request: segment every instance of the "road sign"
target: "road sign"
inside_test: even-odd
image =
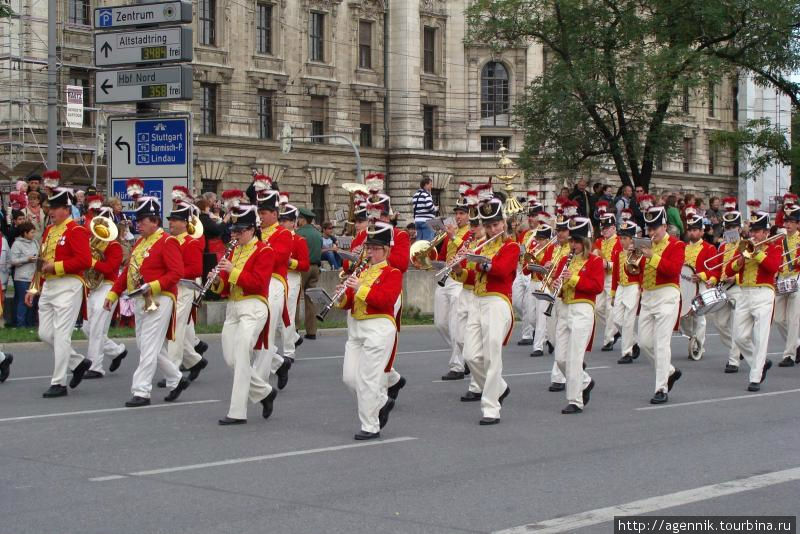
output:
[[[97,103],[112,103],[175,100],[192,100],[192,68],[188,65],[176,65],[178,66],[115,70],[97,71],[96,76],[95,90]]]
[[[109,159],[109,175],[112,179],[121,178],[185,178],[190,175],[191,157],[191,134],[189,116],[178,116],[147,118],[140,119],[128,117],[123,118],[113,117],[109,119],[109,134],[107,151]]]
[[[179,1],[173,1],[112,7],[100,7],[94,9],[94,24],[97,29],[109,29],[151,26],[168,23],[192,23],[192,3],[188,1]]]
[[[66,100],[67,104],[66,111],[66,126],[69,128],[83,128],[84,104],[84,86],[78,86],[66,85]]]
[[[161,205],[161,215],[164,225],[172,209],[171,194],[172,188],[177,185],[189,187],[188,178],[173,178],[161,179],[157,178],[155,179],[144,179],[144,191],[143,196],[152,196],[158,198]],[[127,179],[112,179],[110,186],[111,195],[117,197],[122,201],[123,207],[123,212],[131,219],[135,219],[135,201],[127,195],[126,183]]]
[[[97,66],[104,66],[191,61],[193,56],[192,35],[192,29],[188,26],[163,28],[158,29],[101,33],[95,33],[95,62]]]

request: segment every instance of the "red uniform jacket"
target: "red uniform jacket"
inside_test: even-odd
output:
[[[274,264],[272,276],[278,278],[286,285],[286,280],[288,268],[293,246],[293,242],[292,233],[281,226],[277,222],[274,225],[266,229],[262,228],[262,240],[270,246],[274,255]]]
[[[98,260],[92,259],[92,268],[103,275],[104,280],[112,283],[116,282],[123,257],[123,251],[119,242],[115,241],[108,242],[103,252],[103,260]]]
[[[740,254],[736,260],[728,263],[725,268],[726,275],[731,276],[736,275],[737,281],[741,287],[768,287],[774,290],[775,284],[775,277],[782,262],[782,246],[774,242],[766,245],[766,248],[753,255],[751,259],[744,259]]]
[[[406,231],[393,228],[393,237],[394,243],[391,248],[387,261],[389,265],[400,270],[403,275],[408,269],[410,261],[410,239]],[[366,230],[362,230],[352,241],[350,249],[351,251],[366,241],[367,234]],[[345,260],[343,266],[345,270],[349,270],[351,266],[349,261]]]
[[[456,231],[456,235],[455,239],[451,239],[449,235],[446,235],[439,247],[437,251],[437,261],[448,261],[448,256],[453,257],[448,253],[452,243],[453,247],[452,254],[454,255],[465,241],[471,240],[473,232],[467,226],[467,229],[461,238],[457,235],[463,230],[460,228]]]
[[[184,264],[184,271],[183,278],[193,280],[203,275],[203,246],[199,239],[195,239],[186,234],[179,236],[175,236],[180,244],[181,252]]]
[[[535,263],[543,266],[552,260],[554,251],[555,249],[555,245],[551,243],[535,258]],[[523,265],[523,274],[527,276],[533,274],[533,279],[541,281],[544,277],[543,273],[533,272],[528,269],[528,264]]]
[[[183,277],[184,269],[180,246],[177,239],[160,230],[161,235],[150,248],[147,256],[142,261],[139,271],[145,283],[150,284],[154,296],[163,293],[175,298],[178,280]],[[109,293],[109,298],[114,299],[118,298],[127,288],[128,265],[123,270]],[[134,246],[134,254],[136,248],[145,238],[140,238]]]
[[[593,245],[593,250],[598,250],[601,259],[609,263],[609,268],[606,272],[610,274],[613,265],[612,265],[614,254],[618,254],[622,249],[621,243],[619,236],[615,235],[609,240],[601,238],[596,239]],[[611,240],[614,244],[609,244]]]
[[[572,304],[582,302],[594,305],[597,295],[603,292],[605,279],[603,259],[594,254],[589,254],[585,262],[581,265],[580,260],[573,257],[569,269],[572,274],[563,284],[561,290],[562,301],[566,304]],[[562,257],[554,273],[561,273],[569,257]]]
[[[503,241],[493,241],[480,249],[480,254],[491,258],[491,268],[487,273],[475,266],[470,270],[474,277],[474,292],[476,296],[500,296],[508,303],[512,321],[504,339],[504,345],[508,342],[514,325],[514,316],[511,301],[512,285],[516,276],[520,253],[520,245],[511,238],[507,238]]]
[[[612,284],[611,295],[615,294],[620,284],[627,285],[637,284],[641,286],[642,280],[642,273],[634,274],[630,273],[627,264],[627,255],[631,252],[625,251],[621,250],[615,250],[612,259],[613,263],[612,278]]]
[[[309,270],[310,266],[309,252],[306,240],[301,236],[296,234],[292,234],[293,238],[293,246],[290,260],[289,261],[289,270],[297,272],[306,272]]]
[[[714,271],[705,267],[708,262],[713,268],[718,259],[721,263],[720,257],[710,262],[706,261],[717,253],[716,248],[705,240],[701,239],[697,244],[687,244],[685,250],[685,263],[693,268],[696,274],[702,281],[714,284],[719,280]]]
[[[684,264],[685,256],[685,243],[672,236],[667,235],[658,243],[653,244],[653,256],[649,259],[643,256],[640,262],[640,269],[643,275],[642,286],[644,290],[650,290],[668,286],[679,288],[680,272]]]
[[[350,248],[350,252],[354,251],[366,241],[367,232],[362,230],[354,237],[351,243]],[[346,259],[343,259],[342,264],[343,270],[347,272],[354,268],[350,260]]]
[[[55,243],[55,251],[48,254],[42,259],[49,260],[52,253],[56,276],[73,275],[83,280],[84,271],[91,267],[92,259],[89,241],[90,234],[85,228],[71,219],[67,219],[63,233]],[[42,243],[46,243],[51,231],[56,231],[56,225],[48,225],[43,234]],[[54,275],[47,275],[48,279]]]

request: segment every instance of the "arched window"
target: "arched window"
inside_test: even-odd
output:
[[[481,75],[481,126],[510,126],[509,115],[510,102],[509,93],[509,78],[507,69],[501,62],[489,62],[483,68]]]

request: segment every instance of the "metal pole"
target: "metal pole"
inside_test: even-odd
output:
[[[57,164],[58,142],[57,138],[58,128],[58,110],[57,106],[58,96],[58,86],[56,56],[57,20],[57,8],[58,4],[57,0],[48,0],[48,120],[47,147],[47,168],[52,170],[57,168]]]
[[[356,178],[359,183],[364,183],[360,153],[357,146],[353,142],[351,139],[345,136],[332,134],[333,135],[323,135],[301,136],[292,136],[292,139],[316,139],[335,138],[344,140],[353,150],[355,154],[356,166]]]

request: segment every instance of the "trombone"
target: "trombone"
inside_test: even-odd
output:
[[[704,261],[704,268],[712,271],[725,266],[741,256],[746,259],[750,259],[757,248],[770,242],[784,238],[784,234],[778,233],[765,239],[754,243],[751,239],[740,239],[732,257],[712,267],[707,264],[716,258],[726,255],[727,250],[716,254]]]
[[[537,245],[532,251],[529,246],[535,243],[535,236],[532,236],[529,242],[525,246],[525,252],[523,255],[522,264],[526,265],[531,262],[534,261],[537,256],[548,247],[556,242],[558,238],[554,235],[550,240],[545,243],[541,245]]]

